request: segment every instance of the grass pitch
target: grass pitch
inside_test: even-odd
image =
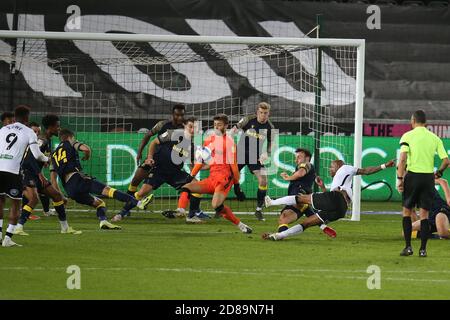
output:
[[[0,299],[248,299],[450,299],[450,242],[442,240],[430,240],[427,258],[418,258],[419,239],[412,242],[416,253],[410,257],[400,257],[399,253],[404,245],[401,234],[401,217],[397,215],[363,215],[360,222],[340,221],[331,224],[338,232],[337,238],[330,239],[315,227],[296,237],[277,242],[263,241],[260,233],[276,230],[277,216],[267,216],[266,222],[257,222],[253,215],[240,215],[241,220],[253,228],[254,234],[244,235],[228,221],[212,219],[203,225],[189,225],[180,219],[169,220],[156,213],[150,214],[136,213],[121,223],[123,231],[99,231],[95,213],[81,212],[68,212],[70,226],[83,231],[82,235],[59,235],[59,224],[56,217],[44,217],[36,221],[29,221],[25,227],[30,236],[14,236],[14,240],[24,247],[0,248],[0,283]],[[66,284],[69,275],[66,268],[75,264],[81,268],[81,290],[68,290]],[[369,290],[367,267],[375,265],[381,268],[381,289]],[[365,203],[362,209],[372,211],[399,210],[399,203]]]

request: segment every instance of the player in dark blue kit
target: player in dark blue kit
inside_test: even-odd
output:
[[[184,119],[184,129],[170,129],[161,134],[151,142],[145,162],[143,162],[151,167],[149,174],[140,190],[135,193],[135,199],[142,199],[151,192],[158,189],[162,184],[167,183],[177,190],[194,179],[190,174],[183,170],[184,163],[189,159],[193,164],[193,152],[194,148],[193,141],[196,118]],[[186,221],[192,223],[199,223],[203,221],[196,215],[186,217]],[[115,216],[112,221],[119,221],[128,214],[125,208],[121,213]],[[152,194],[146,198],[147,199],[142,201],[140,206],[146,206],[152,199]]]
[[[146,133],[142,140],[138,149],[136,160],[139,165],[126,192],[134,197],[140,183],[147,178],[153,168],[143,161],[141,162],[144,149],[150,140],[152,136],[158,136],[164,133],[168,130],[183,129],[183,124],[185,112],[185,106],[181,104],[173,105],[172,112],[172,119],[159,121],[153,128]],[[200,205],[201,195],[197,194],[193,194],[191,198],[189,216],[191,217],[195,215],[204,218],[209,218],[200,209]]]
[[[73,132],[67,129],[62,129],[59,134],[60,143],[57,147],[52,155],[52,161],[53,169],[59,177],[69,197],[78,203],[90,206],[96,208],[98,217],[100,221],[100,229],[121,229],[121,227],[107,222],[105,202],[91,194],[101,195],[118,200],[126,204],[124,208],[126,210],[135,206],[139,203],[134,197],[108,186],[92,177],[88,176],[83,173],[79,158],[78,151],[83,152],[85,156],[80,160],[88,160],[91,154],[91,150],[89,146],[75,140]]]
[[[270,109],[270,105],[265,102],[260,102],[257,107],[256,114],[242,118],[233,130],[235,132],[240,130],[244,131],[238,143],[238,165],[239,171],[247,165],[251,173],[255,175],[258,180],[257,203],[255,215],[259,221],[265,221],[262,211],[264,204],[264,199],[267,193],[268,184],[266,168],[264,166],[264,162],[270,158],[271,150],[271,135],[274,127],[269,119]],[[234,189],[237,199],[241,201],[245,200],[245,195],[238,184],[235,184]],[[267,140],[267,152],[263,152],[263,145]]]
[[[22,212],[14,234],[23,235],[29,235],[23,229],[23,227],[33,212],[39,198],[40,193],[52,199],[54,207],[58,215],[61,227],[61,233],[66,234],[81,234],[81,232],[74,229],[68,225],[65,209],[65,199],[59,190],[54,188],[48,180],[43,175],[41,171],[44,166],[48,164],[39,161],[35,159],[31,152],[27,151],[22,166],[23,184],[25,188],[22,203]],[[50,156],[52,147],[51,142],[52,136],[57,136],[60,129],[60,124],[58,116],[54,115],[47,115],[43,117],[42,122],[45,132],[38,136],[38,144],[41,151],[45,156]]]
[[[450,216],[450,189],[447,180],[440,178],[439,179],[435,179],[435,183],[441,186],[445,194],[445,200],[442,198],[437,190],[435,190],[433,199],[431,207],[428,218],[430,226],[430,235],[432,238],[445,239],[450,239],[450,228],[449,224]],[[413,229],[412,238],[420,238],[420,231],[421,227],[419,219],[412,224]]]
[[[312,156],[309,150],[301,148],[297,148],[296,151],[296,170],[290,177],[286,172],[281,173],[281,177],[286,181],[289,181],[288,191],[288,195],[308,194],[312,193],[312,189],[316,178],[316,174],[314,166],[310,162]],[[281,211],[278,222],[279,224],[277,232],[281,232],[286,230],[289,228],[289,224],[299,219],[304,215],[307,217],[311,216],[315,214],[312,208],[306,204],[299,204],[297,205],[286,205]],[[319,227],[329,236],[332,237],[336,237],[336,232],[331,228],[324,224]]]

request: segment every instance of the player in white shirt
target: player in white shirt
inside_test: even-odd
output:
[[[395,165],[395,161],[391,160],[384,164],[377,166],[362,168],[357,168],[353,166],[347,165],[341,160],[336,160],[331,162],[329,170],[330,176],[333,177],[332,183],[329,191],[327,191],[322,180],[318,176],[316,182],[320,187],[322,192],[289,196],[274,200],[267,196],[265,200],[266,207],[276,205],[296,205],[307,204],[312,206],[317,212],[313,215],[308,217],[300,224],[298,224],[282,232],[269,234],[265,233],[261,236],[266,240],[280,240],[293,235],[301,233],[307,228],[317,225],[326,224],[344,217],[352,200],[353,194],[353,177],[356,175],[369,175]]]
[[[2,242],[2,247],[8,247],[16,245],[11,239],[19,217],[19,210],[21,202],[23,186],[22,184],[21,165],[28,147],[35,158],[43,162],[48,162],[48,159],[39,149],[36,135],[32,129],[26,126],[29,119],[30,109],[25,106],[18,106],[14,111],[15,122],[5,126],[0,129],[0,211],[2,215],[0,218],[0,240],[2,235],[3,215],[3,210],[5,202],[5,195],[11,199],[11,207],[9,219],[9,223],[4,240]]]

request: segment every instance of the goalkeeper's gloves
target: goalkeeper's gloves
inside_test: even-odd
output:
[[[241,190],[240,185],[239,183],[234,185],[234,190],[236,197],[238,201],[245,201],[246,199],[245,193]]]

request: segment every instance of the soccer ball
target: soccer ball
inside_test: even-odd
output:
[[[195,157],[196,161],[200,163],[204,162],[206,163],[210,161],[211,159],[211,150],[207,147],[199,146],[196,148]]]

